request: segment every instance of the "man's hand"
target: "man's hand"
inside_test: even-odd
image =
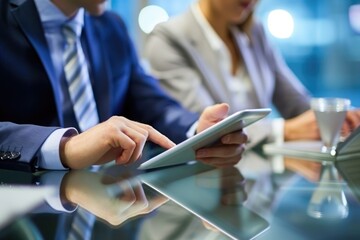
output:
[[[245,148],[244,144],[246,143],[247,139],[247,135],[241,131],[237,131],[226,135],[221,138],[218,144],[214,146],[203,148],[196,151],[196,159],[204,163],[218,167],[224,167],[233,165],[237,164],[240,160]],[[199,121],[197,132],[201,132],[211,126],[227,117],[229,108],[228,104],[219,104],[206,108],[201,115]]]
[[[78,135],[65,139],[62,142],[60,148],[60,157],[64,166],[74,169],[79,169],[87,167],[94,164],[102,164],[111,161],[115,159],[117,164],[128,164],[133,162],[140,158],[146,141],[149,140],[167,149],[176,145],[166,137],[148,125],[132,121],[125,118],[116,116],[109,119]]]

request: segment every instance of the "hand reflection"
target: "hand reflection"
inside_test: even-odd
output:
[[[245,185],[245,179],[241,173],[238,168],[232,167],[227,168],[221,169],[221,175],[222,173],[221,182],[221,188],[222,192],[221,199],[221,203],[225,205],[238,205],[242,203],[247,200],[247,194],[244,187]]]
[[[197,178],[197,182],[200,186],[214,189],[219,188],[221,193],[220,196],[220,203],[223,205],[240,205],[247,200],[247,194],[245,190],[245,179],[241,173],[238,168],[232,167],[225,167],[227,168],[222,168],[215,172],[213,171],[198,174]],[[219,229],[206,221],[202,220],[204,227],[209,230],[216,232],[219,232]]]
[[[232,167],[228,167],[224,168],[218,168],[217,171],[210,171],[199,174],[196,176],[197,184],[202,187],[209,188],[220,189],[221,194],[220,199],[221,204],[226,205],[238,205],[243,203],[247,199],[247,195],[244,188],[245,180],[238,168]]]
[[[284,161],[285,167],[286,168],[299,174],[304,177],[308,180],[314,182],[316,182],[320,180],[322,166],[321,162],[315,162],[313,161],[296,158],[290,157],[284,157]]]
[[[66,199],[82,207],[98,217],[113,225],[119,225],[128,219],[139,215],[148,213],[165,203],[168,199],[160,195],[157,195],[148,199],[140,182],[135,178],[121,179],[117,179],[98,173],[82,170],[74,171],[69,172],[65,177],[62,191]]]

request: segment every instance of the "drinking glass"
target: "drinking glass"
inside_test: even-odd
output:
[[[351,103],[350,99],[344,98],[312,98],[310,102],[311,107],[314,112],[316,117],[317,123],[319,127],[321,139],[323,143],[322,152],[328,152],[334,155],[335,153],[336,147],[339,140],[342,126],[346,116],[347,111],[350,109]]]

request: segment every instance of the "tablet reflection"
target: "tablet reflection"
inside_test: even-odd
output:
[[[261,217],[247,208],[243,204],[247,198],[247,194],[244,187],[246,181],[240,171],[236,167],[222,168],[215,168],[198,163],[195,164],[175,167],[153,172],[141,176],[142,181],[163,194],[172,200],[159,208],[156,212],[155,216],[146,219],[140,232],[140,234],[148,239],[171,239],[175,236],[185,239],[207,239],[215,237],[215,239],[222,238],[250,239],[256,236],[268,228],[268,223]],[[152,229],[164,229],[161,231],[157,231],[153,234]]]

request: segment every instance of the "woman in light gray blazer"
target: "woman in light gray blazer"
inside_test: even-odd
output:
[[[200,112],[206,107],[215,103],[228,102],[233,112],[243,109],[250,108],[276,107],[278,111],[285,121],[281,119],[266,121],[262,120],[246,129],[252,146],[267,137],[280,140],[309,139],[319,139],[319,133],[313,112],[309,110],[309,93],[289,69],[281,57],[271,46],[260,23],[254,21],[252,13],[257,0],[199,0],[185,13],[157,26],[148,37],[145,47],[145,58],[149,61],[152,72],[160,81],[163,87],[186,107],[190,110]]]

